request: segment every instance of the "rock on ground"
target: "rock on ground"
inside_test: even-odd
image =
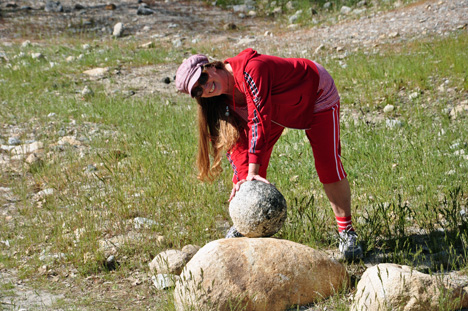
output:
[[[275,186],[259,181],[249,181],[242,184],[240,189],[230,203],[229,212],[234,225],[238,232],[247,237],[266,237],[271,236],[280,230],[287,216],[287,210],[286,201],[282,194],[277,190]]]
[[[179,275],[182,271],[183,268],[189,259],[189,255],[183,251],[177,250],[167,250],[160,253],[150,262],[149,266],[151,271],[156,272],[160,274],[170,274]]]
[[[330,258],[324,253],[303,245],[291,241],[269,238],[256,239],[252,238],[238,238],[234,239],[223,239],[210,242],[198,251],[185,267],[174,291],[176,310],[183,310],[187,308],[197,310],[231,310],[229,306],[238,305],[242,310],[251,311],[263,310],[274,311],[282,311],[293,305],[305,305],[330,296],[345,287],[348,281],[348,275],[344,266],[338,262]]]
[[[201,247],[197,245],[194,245],[190,244],[185,246],[180,250],[183,252],[187,254],[189,258],[189,260],[199,251]]]
[[[440,310],[441,306],[441,302],[447,302],[452,304],[447,310],[459,310],[461,306],[467,307],[468,298],[462,287],[445,281],[442,277],[425,274],[417,271],[408,266],[384,263],[370,268],[366,270],[358,284],[351,309],[353,311],[385,311],[390,310],[421,311]]]

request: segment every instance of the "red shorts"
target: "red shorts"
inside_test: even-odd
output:
[[[342,180],[347,176],[342,164],[341,159],[340,128],[339,114],[340,106],[340,102],[328,110],[322,112],[316,113],[312,116],[313,120],[312,126],[305,132],[308,138],[312,148],[315,162],[315,167],[319,177],[320,182],[325,184],[332,183]],[[284,128],[273,123],[270,130],[269,148],[263,157],[260,169],[260,175],[266,177],[266,172],[271,154],[274,145],[281,135]]]
[[[341,161],[340,128],[339,116],[340,102],[328,110],[313,114],[313,123],[311,127],[305,131],[312,148],[315,162],[315,167],[319,177],[320,182],[325,184],[332,183],[342,180],[347,176]],[[281,135],[284,128],[272,122],[271,126],[268,145],[269,146],[262,158],[259,175],[266,178],[267,169],[273,147]],[[238,150],[233,150],[228,156],[234,171],[233,182],[236,183],[240,180],[246,178],[248,169],[248,161],[246,156],[242,156]]]
[[[313,124],[311,128],[306,130],[306,134],[312,147],[315,161],[315,167],[321,182],[325,184],[337,182],[345,178],[347,175],[343,167],[341,160],[340,125],[339,118],[340,102],[329,110],[317,113],[313,115]]]

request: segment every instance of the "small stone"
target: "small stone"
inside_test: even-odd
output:
[[[158,274],[155,276],[153,275],[151,279],[155,287],[159,290],[164,290],[169,289],[175,287],[177,281],[180,279],[179,276],[174,275],[170,274]]]
[[[414,92],[409,95],[409,99],[411,100],[415,99],[419,97],[419,92]]]
[[[365,11],[366,13],[366,9],[364,8],[362,9],[355,9],[351,12],[355,15],[360,15],[364,13]]]
[[[55,12],[57,13],[62,12],[64,11],[63,7],[59,1],[55,2],[56,1],[47,1],[47,2],[44,9],[47,12]]]
[[[386,121],[386,125],[388,128],[392,128],[399,127],[403,126],[403,122],[399,120],[391,119],[387,119]]]
[[[289,17],[289,22],[290,24],[294,24],[297,23],[297,22],[299,18],[299,16],[295,15],[293,15]]]
[[[110,3],[105,6],[105,10],[114,10],[118,7],[114,4],[112,3]]]
[[[325,46],[322,44],[321,44],[315,49],[314,54],[314,55],[319,53],[320,51],[325,49]]]
[[[460,116],[468,114],[468,104],[462,104],[458,105],[450,110],[450,117],[455,120],[456,119]]]
[[[145,43],[141,45],[140,44],[140,48],[147,49],[152,48],[156,47],[155,46],[154,42],[149,42]]]
[[[395,38],[399,36],[400,34],[397,32],[393,32],[388,35],[390,39],[391,38]]]
[[[105,263],[105,267],[109,270],[115,270],[117,266],[117,264],[116,259],[114,255],[111,255],[107,257]]]
[[[58,136],[61,137],[65,136],[66,135],[66,131],[64,129],[60,129],[57,133]]]
[[[8,144],[14,146],[20,145],[21,144],[21,140],[19,138],[15,137],[10,137],[8,140]]]
[[[29,165],[37,164],[42,162],[41,158],[35,153],[31,153],[26,159],[26,163],[31,164]]]
[[[150,15],[154,13],[155,12],[151,9],[150,9],[148,5],[144,3],[141,3],[137,10],[137,15]]]
[[[27,40],[23,42],[21,46],[24,48],[31,46],[31,42],[28,40]]]
[[[256,17],[257,16],[257,12],[252,10],[251,10],[246,14],[250,17]]]
[[[274,15],[278,15],[282,14],[282,8],[280,7],[275,7],[272,12]]]
[[[0,61],[10,62],[9,61],[9,60],[5,52],[1,51],[0,52]]]
[[[182,47],[183,43],[181,39],[179,38],[178,38],[174,40],[173,39],[172,43],[175,48],[179,48]]]
[[[34,200],[37,201],[44,199],[48,196],[55,194],[54,193],[54,189],[52,188],[49,188],[42,190],[35,194],[34,196]]]
[[[82,143],[73,136],[63,136],[65,137],[61,137],[59,141],[56,143],[59,145],[65,145],[76,146],[80,146]]]
[[[91,172],[96,172],[98,170],[96,166],[92,164],[89,164],[85,169],[85,171],[90,173]]]
[[[235,30],[237,29],[237,25],[233,23],[228,23],[223,26],[224,30]]]
[[[346,6],[342,6],[341,10],[340,11],[341,14],[345,15],[349,14],[352,10],[350,7]]]
[[[383,113],[388,113],[394,111],[394,106],[389,104],[390,105],[386,105],[383,110],[385,112]]]
[[[330,9],[331,9],[332,5],[332,2],[326,2],[325,4],[324,2],[323,8],[327,10]]]
[[[84,71],[83,73],[89,76],[97,78],[102,76],[109,72],[109,68],[107,67],[103,68],[96,68]]]
[[[130,97],[136,94],[135,91],[131,90],[126,90],[122,92],[123,95],[128,98],[129,97]]]
[[[200,249],[201,247],[196,245],[192,245],[190,244],[185,246],[184,246],[181,251],[187,254],[188,256],[187,260],[189,261]]]
[[[146,228],[150,228],[150,227],[158,225],[159,224],[155,221],[147,218],[141,217],[135,217],[133,220],[134,227],[135,229]]]
[[[87,86],[85,86],[81,92],[82,95],[85,96],[89,95],[93,95],[94,93],[91,88],[90,88]]]
[[[232,8],[235,13],[242,12],[247,12],[247,6],[245,4],[242,4],[238,5],[233,5]]]
[[[240,38],[238,42],[235,44],[238,46],[249,45],[256,41],[256,39],[254,38],[248,37],[244,37],[246,38]]]
[[[17,146],[12,149],[11,148],[11,153],[14,154],[20,155],[21,154],[25,155],[39,150],[43,148],[43,143],[41,142],[32,142],[26,144]]]
[[[124,31],[124,27],[123,23],[120,22],[116,24],[115,25],[113,29],[113,37],[120,37],[122,36]]]
[[[170,249],[172,250],[167,250],[160,253],[149,263],[149,267],[152,272],[166,274],[171,274],[180,275],[184,266],[188,261],[189,257],[187,253],[178,250]]]
[[[43,54],[41,53],[32,53],[31,56],[33,59],[40,59],[44,58]]]
[[[166,77],[162,79],[162,82],[166,84],[170,84],[171,83],[171,79],[168,77]]]

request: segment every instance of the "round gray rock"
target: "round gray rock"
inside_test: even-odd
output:
[[[270,237],[281,229],[287,216],[287,208],[286,201],[282,194],[277,190],[275,186],[259,181],[247,181],[241,185],[240,189],[230,203],[229,212],[234,225],[238,232],[247,237]]]

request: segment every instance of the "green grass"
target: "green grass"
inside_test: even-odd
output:
[[[16,45],[4,48],[11,61],[0,66],[0,123],[6,127],[21,127],[21,138],[26,141],[33,132],[36,139],[44,142],[46,155],[43,164],[32,167],[20,164],[16,172],[2,171],[0,186],[10,187],[19,198],[12,222],[0,218],[0,239],[10,241],[11,248],[0,248],[0,266],[19,268],[21,278],[31,278],[45,264],[65,280],[64,274],[77,273],[76,283],[86,289],[88,276],[120,281],[135,271],[148,271],[147,264],[157,253],[167,248],[180,248],[189,243],[202,245],[225,234],[217,229],[219,222],[229,221],[227,201],[231,185],[231,173],[226,160],[223,174],[213,184],[203,184],[196,179],[195,160],[196,148],[195,103],[182,95],[158,95],[126,98],[107,94],[103,85],[82,75],[82,71],[95,67],[131,67],[180,62],[184,53],[158,47],[149,51],[138,49],[136,43],[103,42],[84,51],[82,46],[86,41],[73,44],[21,48]],[[342,138],[343,160],[352,187],[355,224],[369,254],[379,251],[385,253],[389,261],[411,265],[414,258],[431,255],[430,270],[467,269],[465,249],[468,233],[467,221],[462,214],[467,204],[467,160],[456,152],[468,152],[466,118],[451,119],[446,111],[468,97],[467,33],[458,34],[430,41],[389,46],[377,55],[358,51],[345,59],[346,69],[331,57],[318,60],[332,73],[342,96]],[[331,209],[316,175],[311,150],[303,132],[290,130],[279,140],[272,157],[268,177],[285,196],[289,207],[287,224],[277,236],[323,249],[336,248],[336,226]],[[142,242],[125,244],[119,252],[117,270],[109,271],[104,264],[105,255],[99,248],[98,240],[138,230],[146,236]],[[157,294],[147,285],[141,295],[157,296],[150,304],[163,311],[172,309],[171,292]],[[54,146],[61,137],[60,130],[82,140],[82,147],[65,146],[61,148]],[[53,188],[55,194],[38,203],[30,197],[32,191]],[[155,220],[155,226],[136,230],[131,222],[136,216]],[[449,97],[437,90],[441,84],[457,90]],[[333,299],[325,303],[344,311],[347,304]],[[82,96],[78,93],[86,84],[94,90],[94,95]],[[85,306],[93,303],[89,296],[85,295],[75,304]],[[389,128],[385,119],[398,119],[402,126]],[[27,55],[32,52],[41,52],[46,59],[33,60]],[[385,114],[382,109],[388,104],[395,105],[395,111]],[[68,64],[64,58],[84,54],[80,59]],[[155,235],[163,235],[166,241],[159,246],[154,240]],[[41,259],[41,255],[62,254],[66,257]],[[91,163],[98,168],[93,173],[85,170]],[[125,283],[118,283],[114,289],[126,288]],[[98,308],[105,309],[110,305],[103,301]],[[444,249],[450,254],[439,260]],[[4,130],[0,138],[7,140],[8,136]],[[23,50],[26,56],[13,58]],[[415,91],[419,96],[409,99]]]

